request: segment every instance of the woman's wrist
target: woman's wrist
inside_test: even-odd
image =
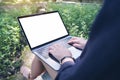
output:
[[[65,63],[66,62],[70,62],[74,63],[75,62],[74,58],[73,58],[70,56],[66,56],[61,59],[61,64]]]

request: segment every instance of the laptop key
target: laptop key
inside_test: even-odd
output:
[[[42,49],[38,49],[37,52],[45,58],[47,59],[48,57],[49,59],[48,52],[47,48],[40,48]]]

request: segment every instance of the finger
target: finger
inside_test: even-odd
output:
[[[54,50],[53,49],[49,49],[48,52],[48,53],[53,55],[54,54]]]
[[[53,53],[53,50],[49,50],[48,53],[51,54]]]
[[[78,48],[82,48],[83,47],[79,44],[73,44],[74,47]]]
[[[79,40],[79,37],[74,37],[69,40],[70,41]]]
[[[51,45],[55,48],[60,47],[62,45],[58,44]]]
[[[77,37],[72,37],[70,40],[70,41],[73,40],[77,39]]]
[[[53,48],[53,46],[51,46],[47,49],[52,50]]]
[[[55,45],[50,46],[48,50],[50,50],[48,51],[53,53],[56,49],[60,47],[61,46],[57,44],[53,44]]]
[[[67,43],[70,44],[76,44],[74,43],[79,44],[80,44],[80,41],[77,39],[73,40],[72,40]]]
[[[72,44],[75,38],[71,38],[68,42],[68,44]]]

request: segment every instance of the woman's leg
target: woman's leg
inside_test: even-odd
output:
[[[37,77],[42,73],[46,70],[45,69],[41,61],[35,56],[34,57],[32,61],[31,68],[31,69],[26,66],[25,65],[21,66],[20,71],[24,77],[25,77],[30,80],[33,80]]]
[[[35,55],[35,57],[32,62],[31,69],[31,71],[30,80],[33,80],[34,79],[46,70],[49,74],[53,80],[55,80],[56,74],[57,76],[57,71],[54,70],[41,60],[37,57]]]
[[[33,80],[46,70],[49,74],[53,80],[54,80],[57,74],[57,71],[54,70],[41,60],[37,57],[35,56],[32,62],[31,67],[31,71],[28,67],[22,66],[21,69],[21,73],[27,78],[31,80]]]
[[[41,61],[43,64],[46,70],[53,80],[55,80],[56,74],[57,76],[57,71],[53,70],[52,68],[42,61]]]
[[[32,80],[36,78],[38,76],[45,71],[45,69],[42,63],[38,58],[38,57],[35,56],[32,62],[31,69],[30,80]]]

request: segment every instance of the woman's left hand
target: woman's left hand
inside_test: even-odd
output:
[[[64,56],[72,56],[71,52],[66,48],[58,44],[56,44],[49,47],[49,53],[53,55],[54,57],[60,61]]]

